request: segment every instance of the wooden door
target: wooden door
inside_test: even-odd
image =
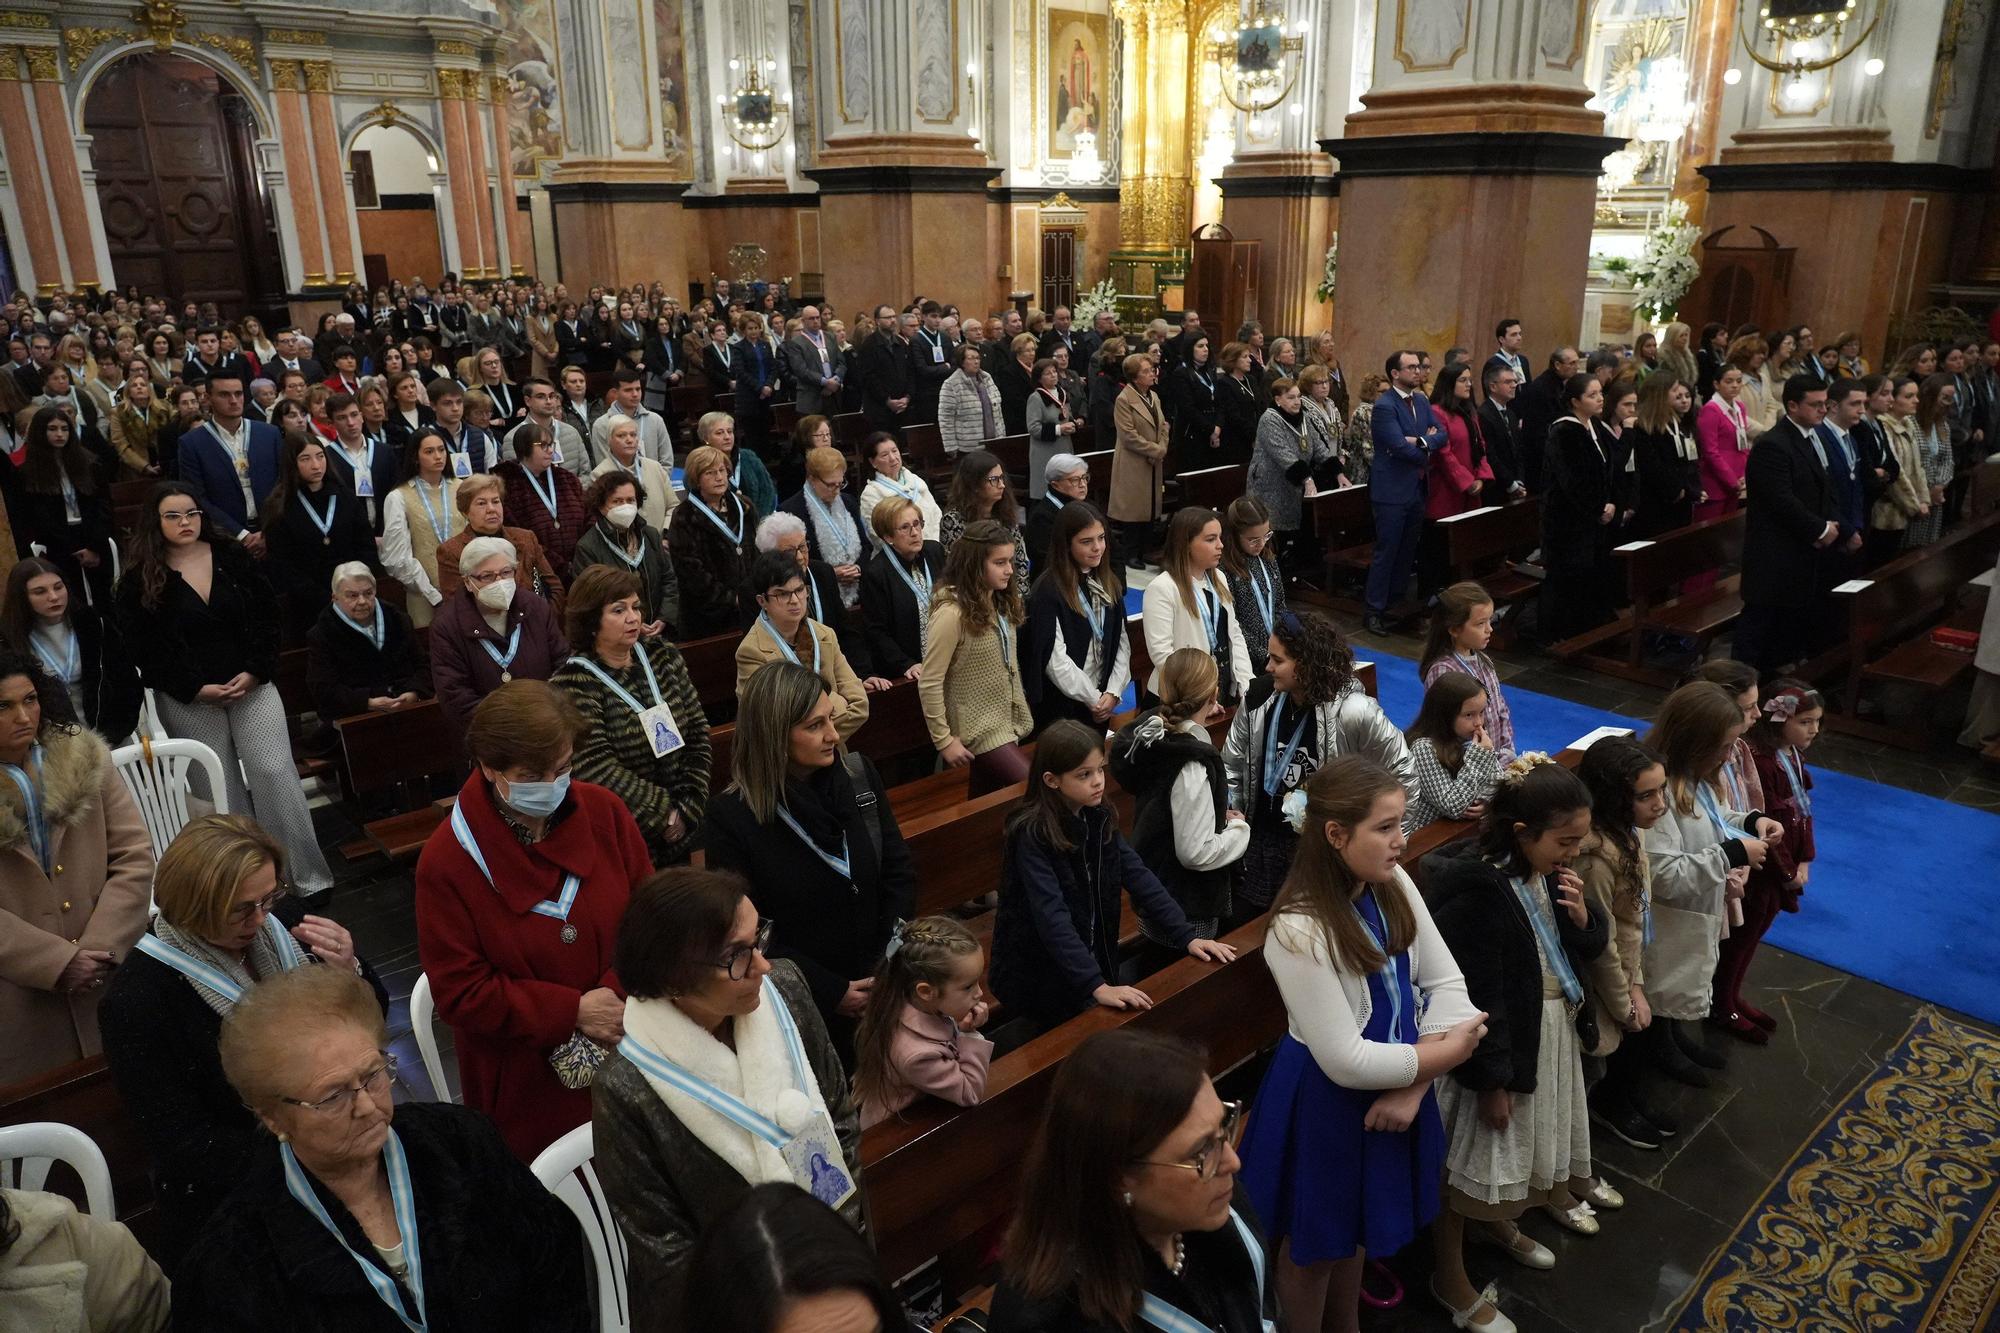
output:
[[[1058,306],[1073,306],[1076,299],[1077,230],[1073,227],[1043,228],[1040,234],[1040,309],[1053,312]]]
[[[241,153],[244,136],[240,117],[232,123],[228,102],[241,100],[211,68],[185,58],[150,54],[120,60],[92,87],[83,120],[90,136],[100,202],[116,282],[180,301],[214,302],[226,313],[239,313],[274,297],[268,260],[276,252],[267,235],[261,202]],[[267,256],[262,264],[252,258],[253,249]]]

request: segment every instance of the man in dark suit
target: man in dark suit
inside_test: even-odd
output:
[[[1037,352],[1037,358],[1049,358],[1055,346],[1061,345],[1069,348],[1072,366],[1077,364],[1079,349],[1083,344],[1081,334],[1072,327],[1072,310],[1067,306],[1057,306],[1052,314],[1049,326],[1040,337]]]
[[[1419,388],[1423,381],[1421,354],[1409,349],[1391,354],[1384,366],[1392,385],[1375,403],[1371,424],[1375,460],[1369,481],[1376,536],[1372,561],[1366,584],[1366,629],[1375,634],[1388,634],[1386,611],[1406,590],[1414,565],[1424,518],[1427,470],[1432,456],[1447,443],[1446,429]]]
[[[938,399],[942,386],[954,369],[956,345],[943,329],[942,307],[935,301],[926,300],[919,308],[920,323],[910,342],[910,357],[914,397],[910,418],[911,424],[933,424],[937,421]]]
[[[1549,429],[1555,420],[1565,413],[1563,387],[1569,378],[1583,370],[1582,358],[1576,346],[1562,346],[1550,355],[1547,369],[1523,387],[1517,399],[1520,442],[1521,479],[1529,492],[1538,494],[1542,491],[1543,463]]]
[[[885,304],[877,307],[875,314],[876,332],[859,354],[863,381],[862,411],[871,427],[894,432],[900,440],[902,426],[912,423],[911,411],[914,395],[910,342],[900,332],[899,319],[893,308]]]
[[[800,310],[801,330],[784,341],[780,349],[784,370],[795,386],[795,401],[800,415],[829,414],[839,410],[846,368],[846,354],[823,330],[821,313],[817,306],[807,305]]]
[[[299,370],[308,384],[321,382],[325,377],[324,368],[310,354],[310,343],[298,329],[287,329],[279,332],[274,339],[278,354],[273,364],[266,368],[266,374],[275,379],[283,370]]]
[[[1514,371],[1518,384],[1527,382],[1528,377],[1521,351],[1524,339],[1523,326],[1518,318],[1509,317],[1500,320],[1495,329],[1496,349],[1484,366],[1488,371],[1498,366],[1504,366]]]
[[[1838,562],[1828,557],[1838,549],[1857,550],[1861,534],[1848,526],[1851,516],[1831,467],[1833,459],[1817,431],[1827,412],[1827,390],[1812,376],[1798,373],[1787,380],[1782,393],[1785,418],[1754,442],[1746,467],[1746,511],[1741,590],[1744,607],[1734,638],[1733,655],[1766,673],[1810,655],[1825,626],[1825,592]]]
[[[1477,421],[1487,460],[1492,468],[1498,489],[1510,499],[1527,493],[1522,473],[1520,428],[1515,409],[1520,381],[1516,371],[1503,361],[1496,358],[1488,361],[1482,376],[1484,400],[1478,408]]]
[[[1866,490],[1871,473],[1865,465],[1862,443],[1856,434],[1866,414],[1867,392],[1859,379],[1837,379],[1828,393],[1826,416],[1816,432],[1834,484],[1843,532],[1851,535],[1828,554],[1826,578],[1829,586],[1844,580],[1860,565],[1859,556],[1866,528],[1869,503]]]
[[[183,373],[183,382],[192,384],[210,380],[223,373],[237,375],[246,386],[251,377],[248,361],[240,352],[225,356],[220,349],[220,330],[213,326],[203,326],[195,335]]]
[[[280,434],[276,427],[244,418],[245,380],[239,375],[221,371],[209,375],[208,386],[209,421],[181,436],[178,448],[180,478],[196,496],[211,528],[240,539],[253,555],[263,555],[264,539],[257,529],[257,512],[278,478]]]

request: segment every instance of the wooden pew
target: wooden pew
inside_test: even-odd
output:
[[[365,838],[340,847],[345,859],[357,860],[379,851],[397,860],[416,856],[443,818],[431,796],[430,778],[445,774],[462,780],[468,769],[456,736],[437,701],[428,700],[391,713],[368,712],[334,722],[341,746],[348,793],[356,799],[401,787],[405,793],[405,809],[396,814],[364,823]]]
[[[1926,726],[1898,726],[1858,715],[1864,687],[1875,684],[1909,687],[1930,698],[1953,685],[1974,668],[1972,653],[1932,643],[1928,632],[1936,625],[1978,631],[1986,599],[1968,584],[1977,576],[1991,572],[2000,553],[2000,507],[1952,531],[1936,544],[1908,552],[1832,592],[1835,622],[1845,628],[1838,646],[1805,669],[1812,675],[1835,674],[1838,679],[1826,721],[1837,729],[1910,749],[1926,749],[1930,739]]]
[[[993,453],[1000,460],[1011,485],[1024,492],[1029,482],[1030,437],[1025,434],[988,439],[982,443],[982,447]]]
[[[1180,489],[1179,504],[1188,507],[1205,507],[1221,515],[1235,498],[1247,493],[1247,467],[1239,463],[1179,473],[1178,479]]]
[[[1110,449],[1077,454],[1089,467],[1089,484],[1088,495],[1092,503],[1101,513],[1108,511],[1110,480],[1115,451]]]
[[[850,452],[858,452],[867,437],[872,431],[865,417],[858,411],[836,414],[832,420],[836,440],[839,446]]]
[[[701,416],[713,408],[713,396],[706,384],[684,384],[669,389],[668,407],[674,423],[682,457],[697,443],[696,427]]]
[[[150,1157],[135,1123],[127,1114],[102,1054],[53,1069],[35,1078],[0,1088],[0,1125],[52,1122],[70,1125],[85,1132],[105,1155],[119,1216],[143,1243],[159,1241],[150,1172]],[[52,1173],[46,1188],[84,1204],[81,1182],[64,1168]]]
[[[1551,653],[1565,660],[1574,660],[1602,672],[1667,688],[1677,684],[1678,673],[1646,663],[1646,640],[1651,633],[1693,638],[1703,654],[1712,639],[1733,625],[1741,613],[1740,576],[1732,574],[1717,578],[1708,588],[1675,597],[1675,591],[1694,575],[1736,565],[1741,561],[1746,519],[1742,510],[1614,548],[1614,556],[1623,563],[1631,609],[1611,623],[1551,646]],[[1617,656],[1597,650],[1624,638],[1625,652]]]
[[[1438,521],[1445,535],[1447,554],[1453,581],[1479,581],[1502,613],[1536,593],[1542,584],[1539,572],[1526,570],[1515,563],[1533,552],[1540,543],[1540,499],[1528,496],[1502,504],[1484,506]],[[1505,647],[1512,639],[1517,617],[1505,616],[1496,627],[1496,646]]]
[[[943,496],[943,486],[947,484],[956,460],[945,453],[939,429],[935,423],[906,426],[903,430],[902,451],[905,465],[915,469]]]
[[[1373,514],[1367,485],[1325,491],[1302,500],[1301,529],[1320,552],[1320,588],[1301,588],[1294,594],[1306,601],[1350,611],[1360,610],[1358,599],[1333,592],[1341,580],[1365,574],[1371,559],[1374,536]]]
[[[1968,520],[1982,518],[2000,508],[2000,460],[1989,459],[1976,465],[1971,471],[1967,492],[1964,517]]]
[[[111,487],[111,499],[114,528],[121,533],[131,533],[153,490],[162,482],[157,476],[114,482]]]
[[[732,718],[735,710],[736,682],[735,651],[743,636],[739,633],[726,633],[676,644],[681,653],[692,683],[707,715],[713,720]]]
[[[925,773],[934,765],[936,752],[923,716],[916,682],[903,680],[888,690],[869,694],[869,718],[851,739],[850,747],[868,756],[891,782],[913,765]]]

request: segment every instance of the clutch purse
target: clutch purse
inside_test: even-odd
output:
[[[580,1031],[574,1031],[568,1039],[551,1050],[548,1059],[559,1081],[564,1087],[574,1090],[589,1087],[606,1057],[605,1049]]]

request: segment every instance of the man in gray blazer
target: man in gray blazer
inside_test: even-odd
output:
[[[825,334],[819,309],[808,304],[799,311],[801,331],[785,340],[781,349],[785,369],[795,385],[795,401],[800,415],[831,414],[839,411],[840,395],[847,373],[845,354],[835,341]]]

